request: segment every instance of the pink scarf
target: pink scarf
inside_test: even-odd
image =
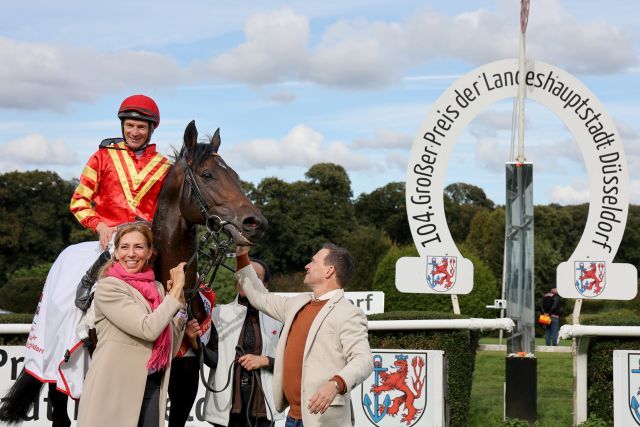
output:
[[[116,261],[108,270],[106,275],[117,278],[125,282],[140,292],[150,305],[153,312],[160,305],[162,299],[155,285],[155,276],[153,270],[149,268],[143,271],[136,273],[129,273]],[[147,367],[150,372],[161,371],[170,361],[170,348],[171,334],[169,324],[154,342],[151,356],[147,363]]]

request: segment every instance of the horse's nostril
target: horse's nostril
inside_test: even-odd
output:
[[[260,223],[258,219],[254,217],[248,217],[244,219],[243,224],[243,228],[248,229],[254,229],[259,227]]]

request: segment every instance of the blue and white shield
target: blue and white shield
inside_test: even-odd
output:
[[[577,291],[586,298],[592,298],[601,294],[606,286],[606,261],[574,261],[574,281]]]
[[[426,279],[429,286],[434,290],[439,292],[443,292],[451,290],[455,284],[457,277],[457,260],[455,256],[427,256],[427,266]]]
[[[628,399],[629,409],[637,425],[640,425],[640,353],[628,353]]]
[[[425,414],[425,409],[427,405],[427,353],[409,350],[400,352],[390,352],[378,351],[373,353],[374,367],[374,373],[361,384],[361,403],[364,414],[373,425],[381,427],[408,427],[416,425]]]

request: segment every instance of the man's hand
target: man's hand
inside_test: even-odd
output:
[[[238,245],[236,248],[236,257],[238,257],[242,255],[248,254],[249,252],[250,247],[248,246],[242,246]]]
[[[238,361],[244,369],[249,371],[269,366],[269,360],[267,356],[255,355],[251,354],[247,354],[240,357]]]
[[[309,399],[308,410],[309,408],[310,413],[315,414],[319,413],[322,414],[327,410],[333,401],[338,392],[336,387],[333,381],[329,381],[320,387],[316,393]]]
[[[104,222],[100,222],[96,227],[97,233],[98,231],[100,244],[103,251],[106,249],[113,235],[116,231],[118,227],[111,227],[107,226]]]

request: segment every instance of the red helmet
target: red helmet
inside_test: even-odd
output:
[[[154,124],[153,128],[158,128],[160,121],[160,113],[157,105],[153,99],[144,95],[139,94],[127,97],[122,103],[118,111],[118,117],[123,121],[126,119],[132,119],[152,122]]]

